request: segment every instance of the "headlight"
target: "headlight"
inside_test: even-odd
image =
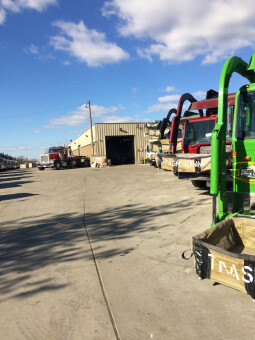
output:
[[[247,168],[244,168],[246,169],[241,169],[240,171],[240,175],[246,177],[252,178],[255,177],[254,170],[250,168],[251,169]]]

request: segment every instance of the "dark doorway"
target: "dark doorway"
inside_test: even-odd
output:
[[[110,137],[105,137],[106,139],[106,157],[111,160],[111,164],[113,165],[130,164],[134,164],[135,162],[134,151],[134,136],[108,136]]]

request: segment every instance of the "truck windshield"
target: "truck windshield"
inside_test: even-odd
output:
[[[178,132],[178,137],[176,138],[181,139],[182,137],[182,129],[179,129]],[[170,137],[170,136],[169,135],[169,137]]]
[[[240,93],[238,101],[237,125],[237,129],[236,136],[238,139],[251,138],[255,138],[255,94],[254,90],[249,92],[245,91]]]
[[[186,145],[194,145],[202,143],[211,143],[211,134],[214,128],[215,124],[215,119],[206,119],[208,120],[203,120],[191,122],[187,121],[185,130],[184,143]]]
[[[49,151],[49,153],[59,153],[60,151],[60,149],[58,148],[50,148]]]

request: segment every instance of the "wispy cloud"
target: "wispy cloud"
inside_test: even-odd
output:
[[[174,101],[178,101],[180,97],[180,95],[178,94],[174,94],[176,95],[168,95],[163,97],[159,97],[158,100],[161,103],[168,103]]]
[[[181,96],[180,94],[171,94],[173,95],[168,95],[161,97],[158,98],[158,103],[155,104],[148,107],[146,111],[143,112],[148,113],[160,112],[164,113],[168,112],[171,108],[177,108],[178,102]],[[202,91],[200,90],[193,93],[192,94],[196,100],[200,100],[205,99],[206,95],[206,91]],[[187,109],[190,103],[188,102],[183,106],[183,110]],[[168,89],[171,90],[172,92],[172,89]]]
[[[82,20],[78,24],[71,22],[57,21],[53,24],[61,31],[59,35],[51,36],[50,43],[54,48],[56,50],[61,50],[66,52],[80,61],[85,63],[89,66],[94,67],[100,66],[106,64],[112,64],[129,59],[129,54],[114,43],[107,41],[105,34],[92,29],[87,28]]]
[[[102,12],[106,16],[116,15],[119,19],[119,24],[118,29],[120,34],[125,37],[132,36],[138,39],[147,39],[153,42],[146,47],[138,50],[139,55],[145,57],[151,61],[155,55],[163,61],[174,63],[192,60],[199,56],[202,56],[202,64],[214,63],[233,54],[238,50],[244,47],[249,47],[254,48],[255,42],[255,23],[254,18],[255,4],[254,0],[246,0],[245,5],[238,0],[227,0],[217,1],[205,0],[201,1],[193,0],[181,0],[177,1],[173,0],[131,0],[127,1],[119,0],[110,0],[105,2]]]
[[[66,60],[62,62],[62,64],[67,66],[71,65],[71,62]]]
[[[58,0],[1,0],[0,3],[0,24],[4,23],[6,18],[6,14],[9,12],[18,13],[26,9],[35,10],[41,12],[47,9],[48,6],[53,5],[57,5]]]
[[[107,107],[96,105],[92,105],[91,107],[93,122],[118,122],[123,121],[121,122],[127,121],[125,122],[135,121],[133,122],[140,120],[136,117],[134,118],[132,117],[119,115],[117,111],[122,111],[126,109],[121,105],[117,107],[115,106]],[[63,126],[78,126],[83,125],[89,121],[89,110],[85,105],[81,105],[74,111],[67,115],[62,116],[57,118],[51,119],[49,125],[45,126],[47,128],[53,128]]]
[[[193,95],[195,99],[200,100],[205,99],[206,97],[206,91],[197,91],[191,94]]]
[[[29,46],[24,49],[26,53],[37,54],[39,53],[39,47],[35,46],[34,44],[30,44]]]
[[[176,90],[174,86],[167,86],[163,89],[160,89],[159,92],[172,92]]]
[[[31,132],[34,134],[37,134],[41,132],[40,129],[34,128],[32,130],[31,128]]]
[[[168,112],[171,108],[177,108],[177,104],[176,103],[172,103],[168,102],[169,103],[157,103],[148,107],[147,110],[144,111],[144,113],[151,113],[160,112],[164,113]]]
[[[140,122],[144,120],[137,117],[123,116],[113,115],[109,115],[111,116],[102,117],[102,122],[105,123],[123,123]]]
[[[55,59],[55,56],[50,53],[48,53],[46,47],[40,48],[37,46],[33,44],[31,44],[25,48],[24,47],[24,51],[25,53],[34,55],[36,58],[42,62],[47,62]]]
[[[0,6],[0,25],[4,24],[4,23],[6,19],[6,11],[2,8]]]

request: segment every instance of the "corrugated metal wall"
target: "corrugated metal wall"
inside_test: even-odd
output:
[[[82,147],[75,149],[77,150],[73,150],[73,155],[76,156],[85,156],[90,157],[92,154],[92,146],[90,145],[86,145],[88,146],[80,146]],[[98,153],[97,152],[97,143],[94,143],[94,154]],[[79,153],[80,151],[80,155]]]
[[[83,148],[83,147],[91,145],[91,131],[92,130],[88,129],[68,145],[72,148],[71,149],[75,155],[79,155],[79,149]],[[93,136],[93,140],[94,144],[96,142],[95,131],[95,126],[92,127]],[[89,156],[89,154],[81,154],[81,149],[80,151],[80,155],[84,155]],[[88,150],[90,150],[89,147]],[[95,146],[94,148],[96,148]]]
[[[140,164],[140,158],[144,159],[145,157],[146,144],[145,131],[145,123],[106,123],[102,124],[98,123],[100,124],[95,124],[95,129],[97,145],[97,155],[106,155],[106,145],[105,136],[134,136],[134,144],[135,162]]]

